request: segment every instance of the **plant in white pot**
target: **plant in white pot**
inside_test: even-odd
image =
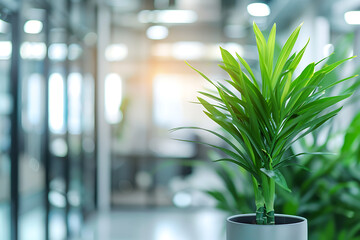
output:
[[[225,49],[220,48],[223,61],[223,65],[218,65],[229,74],[230,79],[220,82],[212,81],[201,72],[193,68],[197,72],[215,87],[217,94],[210,91],[200,91],[199,103],[205,108],[204,113],[222,128],[223,132],[217,132],[207,129],[196,127],[189,128],[206,131],[216,136],[227,143],[228,147],[201,142],[223,152],[227,157],[217,160],[231,162],[245,169],[251,176],[255,199],[256,213],[232,216],[227,219],[227,240],[247,239],[260,240],[265,239],[288,240],[307,240],[307,220],[301,217],[278,214],[274,214],[275,189],[276,185],[289,191],[286,181],[281,172],[285,167],[296,164],[291,160],[302,153],[285,158],[284,154],[295,141],[318,128],[340,111],[342,107],[330,108],[349,97],[351,93],[328,97],[325,93],[338,84],[356,76],[339,80],[331,78],[327,78],[327,74],[352,57],[345,59],[324,67],[319,70],[315,70],[319,62],[307,65],[298,76],[294,76],[294,72],[304,54],[307,44],[298,52],[292,53],[293,48],[299,34],[301,25],[295,29],[282,48],[276,60],[274,55],[276,28],[275,23],[267,40],[254,22],[253,27],[258,49],[261,80],[257,79],[249,66],[243,58],[237,54],[233,56]]]

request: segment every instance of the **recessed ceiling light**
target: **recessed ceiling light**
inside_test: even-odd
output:
[[[106,47],[105,52],[105,56],[106,60],[111,62],[124,60],[128,55],[128,49],[127,45],[120,43],[118,44],[112,44]]]
[[[354,25],[360,25],[360,11],[349,11],[344,14],[344,18],[347,24]]]
[[[152,26],[148,28],[146,32],[148,38],[151,39],[156,40],[165,39],[168,35],[168,28],[167,28],[164,26]]]
[[[252,3],[247,6],[247,10],[250,15],[258,17],[264,17],[270,15],[270,8],[267,4],[263,3]]]
[[[37,34],[41,32],[43,28],[43,23],[41,21],[37,20],[29,20],[25,22],[24,27],[24,32],[26,33],[33,34]]]
[[[140,12],[138,16],[138,20],[142,23],[176,23],[174,24],[180,23],[178,24],[185,23],[193,23],[197,21],[198,18],[197,13],[191,10],[154,10],[152,11],[148,10],[144,10]]]

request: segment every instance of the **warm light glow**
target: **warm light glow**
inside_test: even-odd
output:
[[[1,41],[0,44],[0,60],[7,60],[11,58],[12,48],[12,43],[9,41]]]
[[[50,130],[54,133],[63,133],[64,131],[64,80],[60,73],[54,73],[50,75],[49,82],[49,122]]]
[[[168,35],[168,28],[167,28],[163,26],[152,26],[148,28],[146,32],[148,38],[151,39],[156,40],[165,39]]]
[[[67,45],[64,43],[54,43],[49,46],[48,54],[50,59],[56,61],[63,61],[66,59],[68,51],[67,49]]]
[[[173,43],[160,43],[152,45],[151,53],[153,56],[165,58],[174,58],[180,60],[213,60],[217,61],[221,60],[221,55],[220,51],[219,46],[221,46],[233,54],[237,53],[242,56],[244,56],[244,48],[240,44],[232,42],[224,43],[212,43],[206,44],[199,42],[177,42]]]
[[[24,32],[31,34],[37,34],[41,32],[43,28],[43,23],[41,21],[37,20],[29,20],[25,22],[24,27]]]
[[[175,75],[158,75],[154,77],[153,86],[153,110],[153,116],[155,124],[159,126],[166,127],[173,127],[181,124],[183,119],[182,96],[181,97],[182,87],[181,82],[179,77]]]
[[[113,44],[108,46],[107,45],[105,52],[105,57],[107,61],[119,61],[123,60],[127,57],[128,53],[128,47],[124,44]]]
[[[46,54],[46,47],[45,43],[41,42],[24,42],[21,46],[20,50],[20,54],[23,59],[29,59],[42,60],[45,58]]]
[[[264,3],[252,3],[247,6],[247,10],[250,15],[258,17],[262,17],[270,15],[270,9],[268,5]]]
[[[344,14],[344,18],[347,24],[354,25],[360,25],[360,11],[349,11]]]
[[[81,132],[81,114],[82,114],[81,110],[82,110],[81,102],[82,76],[80,73],[77,73],[73,72],[75,73],[70,73],[68,77],[68,96],[69,100],[68,127],[69,133],[74,134],[80,134]]]
[[[172,50],[172,54],[174,58],[181,60],[194,60],[201,59],[204,55],[206,51],[205,50],[205,46],[203,43],[199,42],[177,42],[173,44]]]
[[[106,75],[105,82],[105,116],[107,121],[111,124],[115,124],[120,122],[122,118],[122,115],[120,111],[120,108],[122,100],[122,81],[121,77],[117,74],[113,73]]]
[[[193,11],[187,10],[165,10],[157,12],[157,22],[170,23],[192,23],[196,22],[197,18],[197,14]]]
[[[168,43],[159,43],[157,44],[153,44],[151,50],[151,54],[157,57],[167,57],[167,58],[171,57],[172,48],[172,44]]]
[[[156,10],[152,11],[148,10],[144,10],[140,12],[138,16],[138,20],[142,23],[193,23],[197,21],[198,17],[196,13],[196,12],[189,10]]]

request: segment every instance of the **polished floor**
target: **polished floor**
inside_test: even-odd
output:
[[[165,208],[152,208],[154,209],[132,210],[116,210],[106,213],[99,213],[91,218],[84,226],[82,239],[91,240],[221,240],[225,239],[225,224],[226,214],[213,209],[187,209]]]

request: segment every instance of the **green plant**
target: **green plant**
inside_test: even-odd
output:
[[[299,153],[295,155],[284,157],[284,153],[291,147],[294,142],[315,130],[337,114],[342,109],[340,107],[327,111],[332,106],[349,97],[351,93],[328,97],[324,94],[340,83],[356,76],[353,76],[340,80],[326,77],[335,68],[352,57],[338,61],[319,70],[314,70],[322,60],[316,63],[311,63],[295,78],[294,73],[305,51],[307,44],[297,53],[291,53],[300,31],[301,25],[295,29],[282,48],[275,63],[274,52],[276,29],[275,23],[267,41],[255,23],[253,25],[258,49],[261,81],[257,80],[253,72],[245,60],[236,53],[237,60],[226,49],[220,48],[223,61],[223,65],[218,65],[229,74],[230,78],[222,83],[212,81],[202,73],[194,68],[198,73],[214,86],[218,93],[200,91],[201,97],[198,97],[199,102],[205,109],[204,113],[224,130],[225,134],[198,127],[190,128],[206,131],[218,137],[228,144],[229,148],[202,142],[225,153],[227,157],[216,160],[231,162],[241,167],[250,173],[254,192],[256,209],[256,224],[275,224],[274,214],[275,184],[290,192],[285,179],[280,170],[290,165],[296,165],[293,158],[307,153]],[[242,66],[247,72],[243,71]]]
[[[294,148],[289,149],[287,154],[292,155],[298,152],[326,152],[330,151],[335,154],[327,155],[314,155],[300,156],[293,160],[310,170],[306,171],[299,168],[290,167],[284,172],[285,178],[291,180],[287,183],[292,186],[292,194],[280,188],[277,189],[275,208],[285,214],[300,215],[308,219],[309,229],[309,240],[325,239],[330,240],[360,240],[360,214],[360,205],[358,199],[360,199],[360,134],[360,112],[353,117],[346,116],[347,120],[352,118],[352,122],[345,130],[339,129],[337,123],[339,119],[333,118],[328,122],[329,130],[323,129],[312,132],[310,137],[311,141],[300,140]],[[230,168],[222,164],[210,165],[215,171],[224,184],[225,188],[210,188],[205,192],[216,201],[216,207],[230,214],[235,214],[247,212],[254,206],[251,202],[253,197],[247,185],[239,187],[238,181],[243,182],[249,180],[249,174],[236,174],[239,168]],[[335,45],[335,53],[328,58],[324,67],[341,59],[348,55],[353,44],[353,34],[342,37]],[[341,85],[341,91],[354,90],[358,89],[359,81],[349,82]],[[352,109],[358,109],[359,94],[354,94],[346,105],[352,104]],[[338,78],[343,73],[338,67],[328,77]],[[340,142],[344,144],[337,143],[337,148],[333,148],[333,142]],[[219,158],[211,154],[208,158],[213,159]],[[359,67],[354,73],[360,72]],[[233,199],[239,199],[239,204]],[[294,150],[300,148],[301,150]]]

